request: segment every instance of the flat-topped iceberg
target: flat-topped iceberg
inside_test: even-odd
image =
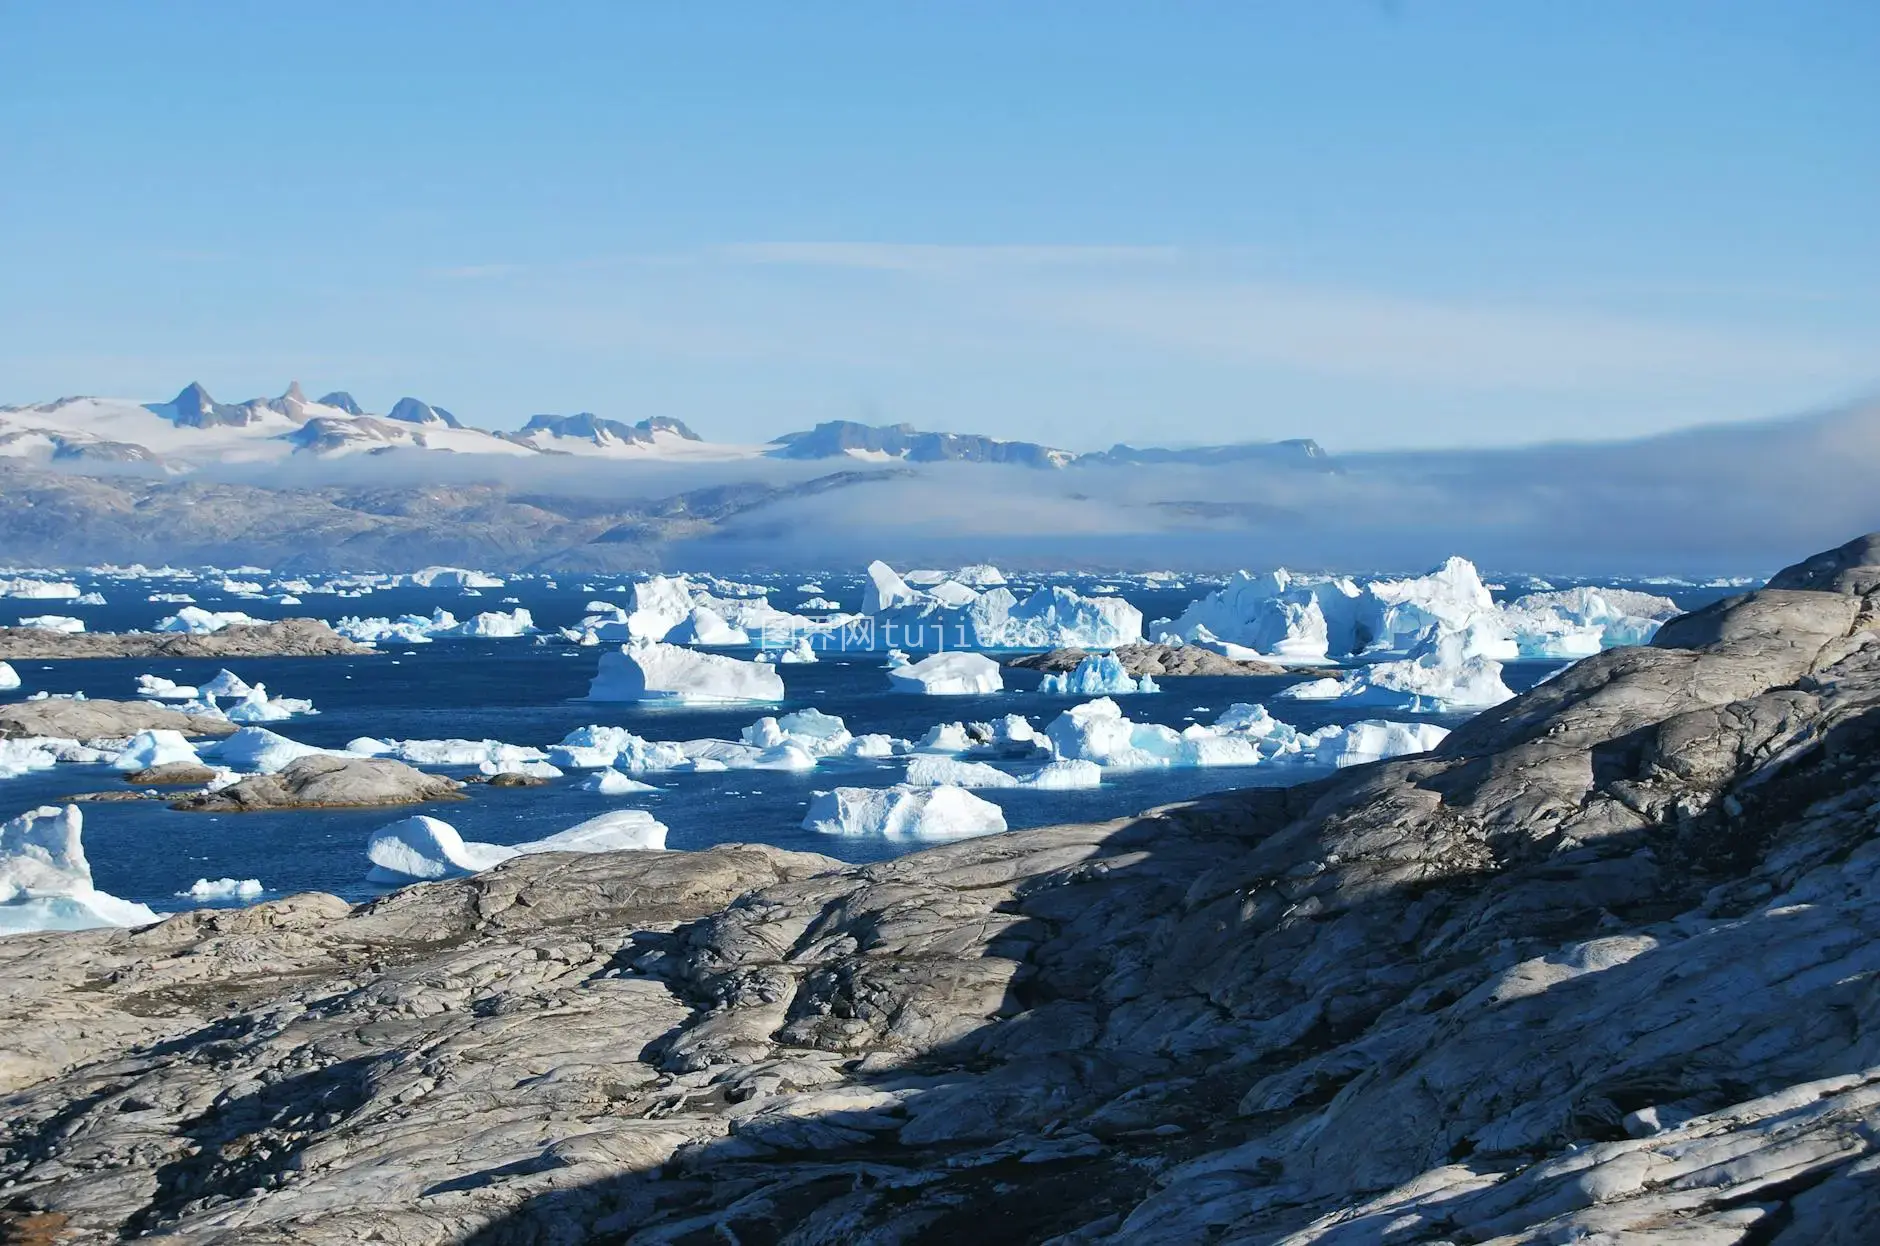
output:
[[[476,767],[488,773],[528,773],[528,765],[547,762],[548,756],[544,750],[495,740],[441,739],[412,739],[404,740],[361,737],[349,741],[345,750],[356,755],[391,758],[415,766],[450,767]]]
[[[55,615],[40,615],[19,618],[17,625],[22,628],[70,634],[84,633],[85,629],[84,621],[75,617]]]
[[[1138,678],[1130,676],[1119,659],[1111,654],[1097,654],[1084,657],[1073,671],[1044,675],[1038,691],[1045,694],[1094,696],[1160,692],[1159,687],[1148,674]]]
[[[0,935],[47,930],[72,930],[108,926],[137,926],[156,922],[160,916],[143,904],[130,902],[96,889],[82,843],[82,814],[76,805],[38,807],[0,824]]]
[[[149,674],[138,675],[136,696],[153,699],[188,701],[197,699],[201,694],[198,687],[179,684],[169,679]]]
[[[957,786],[922,788],[901,784],[886,788],[844,787],[821,793],[812,800],[802,827],[824,834],[916,841],[946,841],[998,833],[1007,829],[1001,808]]]
[[[1004,685],[998,662],[981,654],[962,652],[945,652],[905,665],[888,669],[887,674],[891,687],[897,692],[933,695],[982,695],[1000,692]]]
[[[773,664],[740,660],[724,655],[700,653],[680,646],[650,641],[633,641],[601,656],[598,671],[590,685],[589,701],[662,702],[696,704],[781,701],[785,695],[783,682]]]
[[[188,888],[176,894],[178,898],[188,899],[203,903],[248,902],[259,898],[267,890],[258,879],[240,880],[226,877],[218,879],[198,879]]]
[[[642,810],[617,810],[589,819],[553,836],[516,845],[499,845],[464,840],[451,824],[423,814],[405,818],[373,831],[367,842],[368,881],[389,885],[464,876],[485,870],[518,856],[552,852],[595,852],[664,849],[667,828]]]
[[[652,785],[641,782],[611,768],[605,768],[578,784],[579,789],[605,795],[623,795],[653,792],[659,790]]]

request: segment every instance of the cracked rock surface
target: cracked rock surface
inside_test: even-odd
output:
[[[1310,786],[1231,793],[1118,821],[990,836],[861,867],[763,847],[519,858],[477,877],[412,887],[357,910],[322,894],[180,916],[150,928],[0,940],[0,1091],[6,1098],[0,1229],[46,1241],[700,1243],[1100,1242],[1849,1244],[1871,1240],[1880,1184],[1880,537],[1784,571],[1769,587],[1670,623],[1649,647],[1601,653],[1454,732],[1437,752],[1354,769]]]

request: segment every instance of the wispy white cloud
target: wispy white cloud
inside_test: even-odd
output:
[[[1181,248],[1165,246],[1103,245],[970,245],[850,242],[774,242],[735,244],[715,248],[714,255],[734,263],[870,270],[933,275],[961,272],[994,273],[1005,271],[1172,263],[1183,256]]]

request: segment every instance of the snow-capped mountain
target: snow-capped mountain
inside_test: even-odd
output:
[[[199,383],[192,383],[166,402],[74,396],[39,405],[0,407],[0,457],[49,462],[131,464],[175,474],[210,466],[269,464],[302,456],[325,459],[364,454],[429,451],[523,459],[538,456],[580,456],[628,461],[840,460],[918,464],[954,462],[1015,465],[1048,471],[1095,464],[1267,462],[1315,471],[1338,470],[1321,448],[1306,440],[1171,450],[1122,446],[1091,454],[978,434],[924,431],[907,424],[874,426],[835,420],[761,444],[707,442],[680,420],[658,416],[630,423],[589,413],[534,415],[513,433],[468,426],[448,410],[414,397],[401,397],[384,415],[370,412],[344,390],[310,401],[296,382],[278,397],[220,403]]]

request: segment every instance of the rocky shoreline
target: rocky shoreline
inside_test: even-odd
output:
[[[320,619],[292,618],[260,624],[233,624],[207,634],[148,632],[102,633],[63,633],[34,628],[0,627],[0,660],[69,659],[136,657],[225,659],[257,657],[355,656],[376,653],[375,648],[345,639]]]
[[[1348,770],[1309,786],[1230,793],[1117,821],[989,836],[862,867],[763,847],[522,857],[473,878],[411,887],[359,909],[322,894],[181,915],[153,927],[0,939],[0,1174],[14,1238],[52,1242],[149,1235],[208,1243],[833,1242],[1603,1242],[1780,1246],[1867,1241],[1880,1191],[1880,534],[1790,567],[1765,588],[1668,623],[1650,646],[1604,652],[1456,730],[1436,752]]]
[[[1171,676],[1250,676],[1287,674],[1290,668],[1270,662],[1231,658],[1196,645],[1176,646],[1157,643],[1138,643],[1120,646],[1111,651],[1128,675],[1137,678]],[[1083,649],[1065,648],[1008,659],[1006,666],[1050,673],[1073,671],[1091,653]]]

